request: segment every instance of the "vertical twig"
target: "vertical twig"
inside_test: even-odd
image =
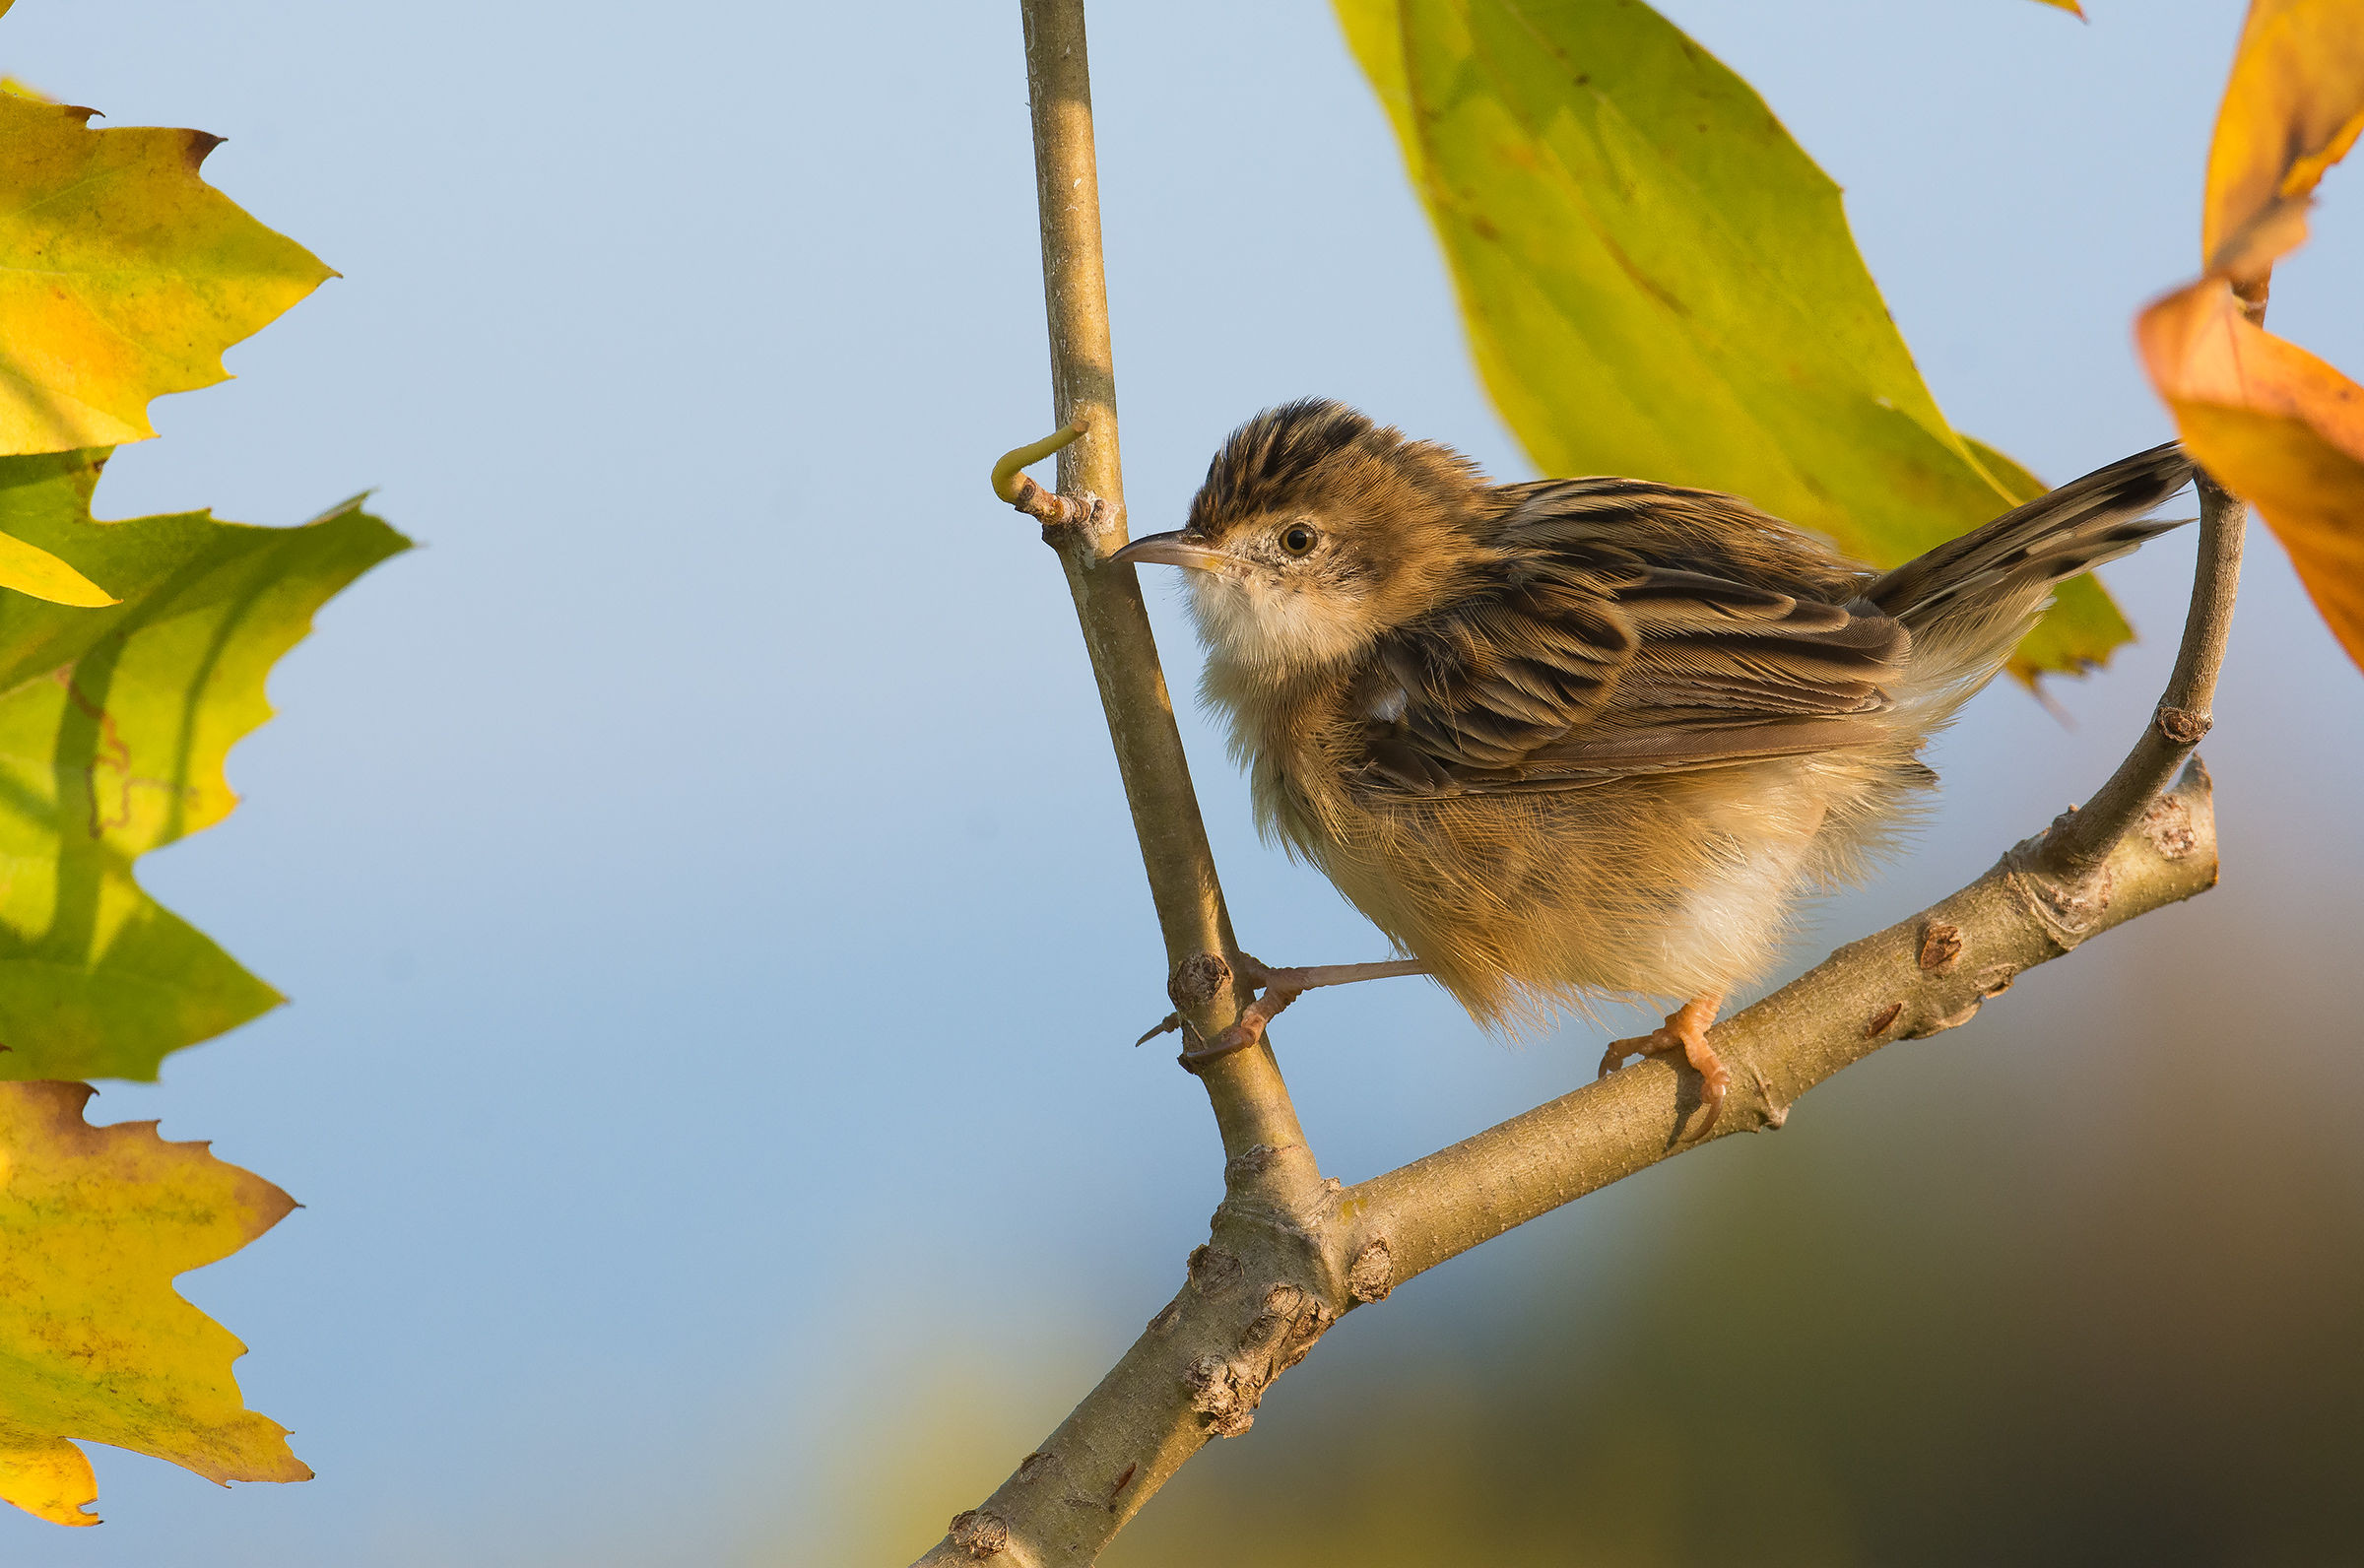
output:
[[[2148,811],[2211,727],[2213,694],[2222,665],[2239,581],[2245,530],[2246,505],[2203,472],[2196,480],[2200,498],[2199,545],[2192,595],[2176,663],[2149,724],[2111,776],[2082,807],[2058,820],[2037,850],[2036,861],[2047,874],[2072,882],[2089,877],[2125,833]],[[2267,281],[2262,279],[2240,290],[2249,321],[2261,325],[2266,312]]]
[[[1047,526],[1045,534],[1061,556],[1090,657],[1167,950],[1173,1003],[1201,1039],[1228,1027],[1250,995],[1238,978],[1237,950],[1135,570],[1129,565],[1100,567],[1099,558],[1125,542],[1125,514],[1083,0],[1021,0],[1035,150],[1055,425],[1083,426],[1087,433],[1059,454],[1059,490],[1095,503],[1083,523]],[[1302,1151],[1303,1136],[1272,1052],[1266,1048],[1221,1057],[1201,1071],[1229,1156],[1258,1144]],[[1316,1181],[1309,1157],[1288,1161],[1301,1181]]]
[[[1250,998],[1137,577],[1132,566],[1099,563],[1125,541],[1123,490],[1083,0],[1021,0],[1036,163],[1055,424],[1086,432],[1059,452],[1059,505],[1018,487],[1021,508],[1040,518],[1067,575],[1101,698],[1168,954],[1170,999],[1199,1040],[1219,1035]],[[1203,1359],[1194,1345],[1228,1348],[1268,1316],[1260,1286],[1184,1333],[1149,1333],[981,1508],[963,1513],[924,1561],[1089,1562],[1135,1510],[1212,1435],[1203,1421],[1172,1416],[1181,1368]],[[1213,1059],[1198,1068],[1222,1138],[1228,1198],[1293,1235],[1294,1215],[1319,1209],[1326,1193],[1269,1043]],[[1307,1308],[1305,1317],[1326,1328],[1330,1310]]]

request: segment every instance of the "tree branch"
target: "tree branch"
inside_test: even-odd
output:
[[[1265,1150],[1231,1159],[1210,1243],[1192,1253],[1187,1282],[1087,1399],[981,1508],[958,1516],[948,1538],[920,1562],[945,1565],[996,1556],[1017,1565],[1089,1563],[1153,1490],[1209,1439],[1245,1432],[1269,1383],[1302,1357],[1338,1317],[1472,1247],[1623,1177],[1720,1137],[1782,1126],[1800,1095],[1889,1042],[1926,1037],[1965,1022],[2025,970],[2068,952],[2090,937],[2214,885],[2218,863],[2209,780],[2197,761],[2085,881],[2065,882],[2039,861],[2040,838],[2020,844],[1980,880],[1918,915],[1840,949],[1813,970],[1710,1031],[1735,1082],[1711,1140],[1684,1142],[1680,1128],[1699,1105],[1696,1078],[1653,1058],[1421,1159],[1347,1189],[1327,1181],[1309,1209],[1277,1209],[1247,1183]]]
[[[2243,553],[2246,505],[2202,471],[2195,481],[2200,497],[2199,547],[2192,594],[2177,661],[2151,721],[2117,769],[2083,807],[2062,816],[2046,835],[2040,854],[2053,875],[2073,879],[2088,876],[2181,768],[2212,725],[2212,700],[2230,628]],[[2254,324],[2263,324],[2268,282],[2263,278],[2240,289],[2246,317]]]
[[[1733,1087],[1711,1138],[1781,1127],[1803,1093],[1892,1041],[1922,1038],[1963,1024],[2025,970],[2070,951],[2090,936],[2213,886],[2218,869],[2209,780],[2195,760],[2170,794],[2150,804],[2137,831],[2118,841],[2090,881],[2065,882],[2043,864],[2041,838],[2018,845],[1979,881],[1906,921],[1842,948],[1816,968],[1712,1030],[1709,1038],[1733,1075]],[[1675,1141],[1697,1104],[1697,1078],[1656,1058],[1347,1191],[1344,1209],[1361,1249],[1385,1247],[1397,1278],[1409,1277],[1495,1235],[1694,1144]]]
[[[1125,543],[1123,488],[1101,236],[1083,0],[1022,0],[1051,358],[1054,422],[1087,432],[1059,453],[1059,491],[1080,504],[1045,522],[1044,538],[1060,554],[1104,708],[1165,945],[1173,1005],[1200,1039],[1212,1039],[1232,1023],[1251,994],[1239,981],[1238,953],[1135,570],[1129,565],[1100,568],[1096,561]],[[1256,1145],[1302,1147],[1302,1133],[1271,1049],[1262,1047],[1210,1062],[1201,1072],[1228,1154]],[[1308,1187],[1317,1180],[1309,1156],[1274,1176]]]
[[[1208,1440],[1248,1430],[1265,1390],[1345,1314],[1470,1247],[1699,1143],[1681,1137],[1698,1104],[1696,1078],[1649,1060],[1351,1190],[1320,1177],[1268,1043],[1197,1061],[1223,1139],[1226,1194],[1177,1294],[1068,1418],[979,1508],[962,1512],[921,1564],[1088,1565],[1140,1507]],[[2026,969],[2068,952],[2090,936],[2214,885],[2218,861],[2208,779],[2195,758],[2166,797],[2157,792],[2204,732],[2239,567],[2241,506],[2203,482],[2200,564],[2181,654],[2155,723],[2090,805],[2011,851],[1985,877],[1922,914],[1839,950],[1813,970],[1710,1032],[1735,1083],[1713,1136],[1781,1126],[1800,1094],[1885,1044],[1956,1027]],[[1065,568],[1098,685],[1165,941],[1174,1006],[1198,1041],[1212,1041],[1239,1016],[1253,990],[1233,938],[1136,578],[1131,567],[1096,565],[1125,536],[1082,0],[1020,0],[1033,114],[1056,421],[1084,435],[1061,452],[1057,496],[1014,473],[1023,448],[995,470],[996,492],[1041,522]]]

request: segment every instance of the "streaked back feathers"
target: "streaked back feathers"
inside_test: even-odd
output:
[[[1916,753],[1958,704],[1994,676],[2056,585],[2174,525],[2141,518],[2191,476],[2191,463],[2171,445],[2114,464],[1883,574],[1732,495],[1609,477],[1492,486],[1468,459],[1324,400],[1305,400],[1258,415],[1223,443],[1174,544],[1209,658],[1203,690],[1232,721],[1234,750],[1251,764],[1259,819],[1435,973],[1480,1018],[1500,1023],[1607,991],[1683,997],[1723,992],[1771,963],[1790,908],[1805,889],[1854,879],[1934,780]]]

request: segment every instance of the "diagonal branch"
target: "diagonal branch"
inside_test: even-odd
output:
[[[2089,882],[2064,882],[2043,863],[2043,838],[2021,843],[1980,880],[1914,917],[1844,947],[1811,971],[1709,1032],[1735,1082],[1712,1137],[1780,1128],[1803,1093],[1892,1041],[1923,1038],[1965,1023],[2026,969],[2066,954],[2093,935],[2215,885],[2217,857],[2209,779],[2196,760],[2169,794],[2151,804],[2134,832],[2116,842]],[[1697,1078],[1657,1058],[1346,1192],[1344,1204],[1358,1254],[1375,1244],[1387,1250],[1395,1276],[1407,1278],[1502,1232],[1691,1145],[1674,1142],[1697,1103]]]
[[[1210,1242],[1191,1255],[1187,1281],[1106,1377],[981,1508],[961,1514],[925,1565],[999,1557],[1016,1565],[1090,1563],[1142,1503],[1208,1440],[1245,1431],[1268,1385],[1304,1355],[1338,1318],[1475,1245],[1701,1143],[1682,1141],[1679,1129],[1698,1105],[1696,1078],[1655,1059],[1617,1073],[1427,1157],[1349,1188],[1324,1182],[1310,1206],[1277,1206],[1254,1180],[1275,1151],[1255,1148],[1230,1160]],[[2038,863],[2039,838],[2020,844],[1980,880],[1918,915],[1840,949],[1813,970],[1716,1027],[1710,1036],[1735,1084],[1713,1137],[1779,1128],[1803,1093],[1888,1043],[1925,1037],[1962,1024],[2028,968],[2065,954],[2092,936],[2213,886],[2218,865],[2209,781],[2196,762],[2083,883],[2065,882]]]

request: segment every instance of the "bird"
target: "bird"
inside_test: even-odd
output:
[[[1609,1001],[1674,1004],[1651,1034],[1609,1043],[1603,1077],[1633,1055],[1679,1055],[1701,1078],[1699,1138],[1715,1125],[1731,1077],[1705,1036],[1725,1000],[1772,968],[1805,899],[1860,881],[1927,808],[1937,779],[1920,751],[2000,669],[2061,584],[2181,523],[2147,515],[2194,477],[2193,462],[2172,442],[2108,465],[1884,572],[1731,494],[1623,477],[1495,483],[1457,449],[1408,435],[1337,401],[1309,397],[1258,413],[1221,443],[1179,530],[1132,540],[1105,562],[1181,566],[1205,661],[1201,696],[1227,725],[1262,833],[1318,870],[1408,957],[1391,963],[1275,971],[1247,959],[1265,994],[1217,1046],[1252,1044],[1269,1016],[1306,987],[1380,974],[1428,973],[1483,1026],[1509,1035]]]

